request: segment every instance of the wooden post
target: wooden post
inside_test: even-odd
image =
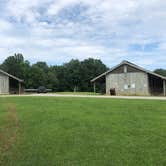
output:
[[[94,87],[94,93],[96,93],[96,85],[95,81],[93,85]]]
[[[127,73],[127,67],[128,66],[124,65],[124,73]]]
[[[21,83],[19,81],[19,96],[21,93]]]
[[[163,80],[163,90],[164,94],[163,92],[164,96],[166,96],[166,80]]]

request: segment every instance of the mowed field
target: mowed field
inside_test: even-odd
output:
[[[107,99],[91,98],[35,97],[9,97],[4,98],[0,98],[0,165],[5,166],[59,166],[107,166],[111,165],[116,166],[122,166],[126,165],[133,166],[162,166],[166,165],[166,101],[144,100]]]

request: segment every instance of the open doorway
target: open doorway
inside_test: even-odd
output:
[[[15,79],[11,78],[9,78],[9,90],[10,94],[20,94],[24,92],[24,87],[22,83]]]
[[[116,95],[116,91],[115,88],[111,88],[110,91],[110,95],[115,96]]]
[[[149,74],[148,76],[149,80],[149,91],[151,95],[163,95],[164,90],[163,87],[163,80],[160,78]]]

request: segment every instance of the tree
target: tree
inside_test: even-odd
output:
[[[48,85],[48,75],[49,69],[48,65],[44,62],[38,62],[34,64],[31,67],[29,77],[30,82],[30,86],[34,88],[38,88],[39,86],[43,86],[47,87]]]
[[[68,82],[66,76],[65,72],[66,74],[66,70],[63,64],[62,66],[61,66],[52,66],[51,69],[52,67],[52,72],[56,75],[57,81],[57,83],[55,87],[54,85],[54,90],[57,91],[67,91],[69,90],[68,86]]]
[[[104,72],[109,69],[99,60],[90,58],[83,61],[76,60],[72,59],[71,61],[60,66],[48,66],[46,62],[38,62],[32,65],[30,65],[29,61],[24,60],[24,58],[22,54],[18,53],[19,54],[14,54],[14,56],[10,56],[4,61],[0,67],[7,72],[18,77],[22,79],[24,79],[26,89],[27,88],[37,88],[40,86],[44,86],[47,88],[53,89],[55,91],[93,91],[93,87],[90,81],[92,79],[100,74]],[[104,81],[100,80],[96,83],[96,88],[98,91],[104,88]]]
[[[22,79],[26,79],[27,73],[28,69],[29,71],[30,65],[28,61],[24,61],[24,58],[22,54],[18,53],[19,54],[14,54],[14,56],[10,56],[2,63],[1,68],[5,71]]]
[[[41,68],[35,65],[32,65],[31,70],[30,68],[29,79],[29,87],[34,88],[38,88],[40,86],[46,86],[45,74]]]
[[[49,69],[49,68],[46,62],[40,62],[42,61],[38,62],[32,66],[36,66],[43,70],[43,72],[47,73]]]
[[[64,64],[64,74],[65,78],[68,83],[68,89],[71,91],[78,91],[80,87],[81,83],[80,85],[81,81],[81,77],[80,73],[81,65],[79,61],[80,60],[72,60],[68,63]]]
[[[53,90],[53,91],[57,91],[57,88],[59,81],[57,77],[57,74],[56,69],[55,71],[53,67],[50,67],[48,72],[47,75],[47,88],[49,88]]]
[[[81,81],[82,86],[81,87],[81,91],[93,91],[93,89],[92,85],[90,81],[95,77],[103,73],[109,69],[103,64],[101,60],[100,60],[89,58],[90,59],[85,59],[85,60],[81,62],[81,74],[80,72],[82,83]],[[97,91],[101,90],[102,88],[103,90],[104,83],[103,85],[104,81],[102,79],[97,82]]]
[[[164,69],[156,69],[154,72],[161,75],[166,77],[166,70]]]

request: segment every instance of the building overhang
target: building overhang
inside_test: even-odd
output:
[[[1,73],[9,77],[14,79],[15,80],[16,80],[21,83],[25,82],[24,81],[24,80],[18,78],[0,69],[0,73]]]
[[[166,80],[166,77],[160,75],[151,71],[145,69],[130,62],[123,60],[125,61],[123,61],[119,64],[115,66],[109,70],[104,73],[103,73],[96,77],[91,80],[92,83],[101,78],[102,77],[103,77],[110,73],[114,70],[123,65],[127,65],[132,67],[145,73],[150,74],[157,77],[161,78],[162,80]]]

